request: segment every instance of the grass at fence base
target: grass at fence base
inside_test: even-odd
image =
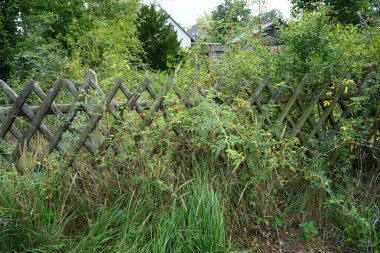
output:
[[[218,164],[210,168],[205,161],[198,161],[190,171],[188,165],[177,169],[177,175],[168,180],[153,177],[143,169],[125,167],[123,173],[111,167],[91,167],[83,163],[78,168],[65,171],[60,169],[39,171],[29,171],[22,176],[9,172],[2,174],[0,198],[0,252],[234,252],[239,249],[259,250],[259,245],[269,250],[264,241],[270,241],[273,249],[287,248],[279,242],[291,236],[286,233],[299,234],[294,240],[303,244],[305,249],[309,247],[319,247],[323,240],[332,236],[336,239],[334,247],[348,243],[337,229],[329,221],[344,225],[351,220],[360,217],[347,210],[339,210],[332,204],[327,217],[321,217],[321,221],[314,225],[319,229],[319,236],[311,233],[309,240],[302,235],[309,232],[298,228],[297,223],[305,217],[310,217],[303,212],[312,211],[320,215],[325,215],[325,211],[321,212],[316,204],[320,203],[321,193],[317,191],[307,191],[294,195],[298,199],[282,199],[285,195],[279,194],[270,183],[261,185],[263,192],[252,199],[248,199],[243,191],[247,191],[239,182],[238,177]],[[374,201],[367,209],[368,216],[380,211],[374,209]],[[361,232],[366,233],[364,219]],[[321,231],[318,225],[325,224],[325,229]],[[372,235],[375,240],[379,235],[374,231]],[[347,231],[354,238],[354,231]],[[282,201],[286,208],[281,207]],[[360,221],[351,224],[361,224]],[[276,237],[281,236],[281,240]]]
[[[15,174],[2,175],[2,190],[0,194],[0,252],[7,252],[227,252],[228,246],[226,235],[226,223],[219,198],[207,179],[203,177],[195,178],[177,189],[176,195],[169,194],[166,190],[145,179],[141,183],[139,178],[135,178],[134,183],[124,175],[116,180],[117,172],[113,171],[106,172],[98,171],[85,173],[54,171],[52,172],[30,172],[21,177]]]

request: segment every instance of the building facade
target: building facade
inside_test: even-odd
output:
[[[179,24],[162,8],[161,8],[163,11],[168,17],[168,24],[169,22],[172,26],[173,24],[174,30],[175,30],[177,34],[177,38],[180,43],[181,48],[187,48],[191,47],[191,46],[194,41],[194,39],[182,28],[180,24]]]

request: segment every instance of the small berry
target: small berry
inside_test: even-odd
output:
[[[175,150],[179,150],[178,149],[180,145],[178,142],[176,142],[172,144],[172,145]]]

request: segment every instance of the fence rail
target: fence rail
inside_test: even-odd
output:
[[[194,92],[203,93],[198,91],[196,85],[191,85],[184,91],[180,90],[177,85],[171,83],[162,87],[159,95],[155,92],[150,81],[146,77],[132,93],[119,77],[114,86],[106,93],[99,87],[95,71],[88,71],[85,82],[81,89],[77,89],[73,83],[65,79],[58,79],[51,89],[46,94],[33,80],[29,80],[18,95],[4,82],[0,80],[0,88],[13,103],[12,107],[0,107],[0,141],[7,142],[6,134],[12,136],[18,143],[12,152],[6,152],[0,145],[0,153],[7,160],[18,167],[17,162],[25,151],[36,153],[38,148],[30,142],[38,131],[47,141],[46,156],[56,150],[62,155],[67,157],[71,166],[81,149],[85,149],[92,154],[100,153],[109,147],[107,141],[99,141],[92,134],[97,127],[100,129],[101,134],[108,137],[112,136],[108,129],[104,128],[101,123],[106,111],[120,124],[128,120],[123,117],[122,110],[136,111],[144,122],[143,127],[149,127],[153,122],[152,117],[146,116],[149,109],[151,116],[159,111],[179,103],[188,107],[195,106],[200,100],[190,98]],[[319,140],[325,140],[332,137],[340,131],[339,118],[347,118],[352,116],[352,106],[347,103],[352,97],[360,96],[364,85],[355,93],[346,93],[342,90],[336,91],[332,94],[326,94],[330,84],[324,85],[309,98],[304,91],[310,77],[306,74],[301,82],[294,88],[289,87],[290,78],[284,79],[284,84],[277,89],[270,82],[267,77],[253,91],[245,79],[240,80],[232,94],[225,99],[221,99],[216,92],[223,86],[223,80],[219,80],[213,88],[215,102],[232,105],[235,99],[243,92],[246,100],[258,113],[258,120],[268,128],[282,124],[290,135],[299,139],[302,144],[306,144],[308,138],[315,138]],[[66,131],[75,132],[70,126],[79,112],[85,112],[90,120],[81,132],[78,139],[72,145],[70,152],[61,143],[62,136]],[[66,86],[75,99],[76,103],[64,104],[58,104],[54,102],[64,86]],[[58,129],[53,132],[43,122],[48,115],[54,115],[60,120]],[[21,131],[14,122],[19,117],[26,117],[30,122],[25,131]],[[91,90],[95,91],[104,98],[105,106],[92,103]],[[33,92],[43,101],[41,105],[30,105],[26,102]],[[179,100],[170,102],[166,96],[172,89]],[[115,94],[120,91],[126,97],[125,101],[115,101]],[[143,92],[147,92],[151,101],[139,101]],[[269,107],[276,112],[269,111]],[[321,131],[322,127],[325,131]]]

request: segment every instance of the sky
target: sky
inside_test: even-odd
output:
[[[196,19],[205,12],[210,12],[217,6],[223,2],[223,0],[160,0],[154,2],[159,2],[164,9],[172,16],[172,18],[182,25],[184,27],[188,27],[196,23]],[[290,17],[290,13],[291,5],[289,0],[266,0],[266,10],[270,10],[275,8],[280,9],[283,14],[285,19],[287,19]],[[252,10],[254,14],[258,12],[258,6],[252,6]],[[152,0],[145,0],[146,4],[154,1]]]

